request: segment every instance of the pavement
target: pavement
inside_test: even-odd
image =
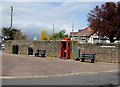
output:
[[[7,53],[2,52],[2,74],[0,74],[0,78],[4,79],[8,79],[23,78],[32,78],[49,77],[59,76],[58,77],[69,75],[74,75],[87,74],[91,74],[107,72],[117,72],[118,70],[118,63],[107,63],[103,62],[89,63],[77,61],[71,60],[73,59],[65,60],[59,58],[47,57],[34,57],[34,55],[22,55],[16,54],[18,55]]]

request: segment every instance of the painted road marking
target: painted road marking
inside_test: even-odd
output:
[[[117,70],[110,70],[108,71],[95,72],[78,72],[74,73],[62,74],[51,75],[47,75],[35,76],[0,76],[0,79],[21,79],[34,78],[41,78],[54,77],[59,77],[68,76],[77,75],[84,74],[82,75],[91,74],[97,74],[101,73],[114,72],[120,72]]]

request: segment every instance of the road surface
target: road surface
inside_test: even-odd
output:
[[[3,79],[3,85],[118,85],[118,72],[108,72],[110,73],[106,73],[92,74],[86,74],[76,75],[70,76],[54,77],[38,78],[24,79]]]

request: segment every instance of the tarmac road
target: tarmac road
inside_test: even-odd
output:
[[[23,79],[3,79],[2,84],[5,85],[109,85],[109,87],[120,87],[120,86],[111,86],[114,85],[118,85],[118,72],[111,72],[107,73],[103,73],[95,74],[90,74],[74,75],[70,76],[56,77],[39,78]]]

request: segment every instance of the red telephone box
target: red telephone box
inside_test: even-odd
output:
[[[60,58],[65,58],[70,59],[70,39],[68,38],[62,38],[60,42]]]

